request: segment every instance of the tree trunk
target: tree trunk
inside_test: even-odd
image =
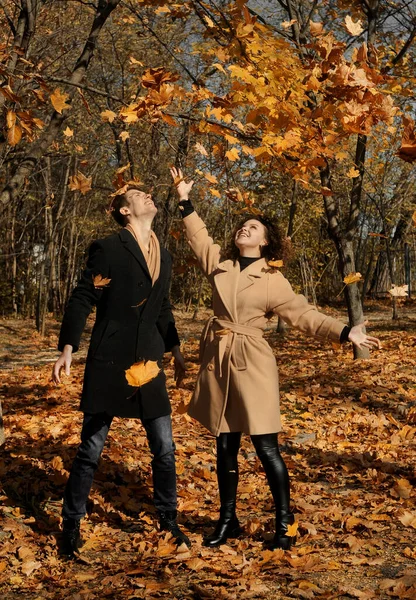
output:
[[[57,136],[66,118],[65,111],[61,115],[54,110],[48,126],[36,141],[31,144],[26,154],[18,165],[13,175],[3,189],[0,195],[0,205],[4,206],[18,198],[40,159],[45,153]],[[76,86],[81,83],[85,75],[94,52],[99,35],[107,19],[111,13],[117,6],[121,0],[99,0],[95,16],[90,33],[83,50],[75,65],[69,80],[73,87],[69,92],[69,101],[72,100],[76,92]]]
[[[0,403],[0,446],[4,444],[5,440],[4,429],[3,424],[3,420],[2,411],[1,400]]]

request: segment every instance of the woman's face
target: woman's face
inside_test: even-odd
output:
[[[267,229],[261,222],[255,219],[247,220],[242,227],[237,230],[235,237],[235,244],[240,251],[240,254],[244,256],[261,256],[261,247],[267,244]]]

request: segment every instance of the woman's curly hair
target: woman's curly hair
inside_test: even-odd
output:
[[[262,247],[262,251],[261,256],[267,260],[283,260],[285,267],[290,262],[293,252],[290,238],[284,238],[277,224],[275,219],[263,214],[259,215],[248,216],[237,225],[234,230],[231,237],[230,242],[224,254],[224,258],[227,258],[236,261],[240,254],[238,247],[235,244],[235,237],[237,232],[247,221],[252,219],[260,222],[266,229],[266,239],[268,244]]]

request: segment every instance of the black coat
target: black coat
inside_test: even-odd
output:
[[[105,412],[111,415],[127,417],[154,418],[170,414],[171,410],[163,371],[154,379],[140,388],[132,387],[126,382],[125,371],[136,362],[143,360],[158,361],[160,368],[164,352],[171,350],[179,341],[169,301],[169,293],[171,270],[171,258],[168,252],[161,248],[161,263],[160,276],[152,288],[150,275],[143,255],[136,241],[129,231],[123,229],[118,233],[93,243],[90,248],[87,266],[71,296],[63,318],[59,342],[60,351],[67,344],[73,345],[73,351],[77,352],[86,320],[95,304],[97,308],[95,324],[92,333],[86,364],[80,410],[89,413]],[[95,287],[93,279],[98,275],[111,280],[106,287]]]

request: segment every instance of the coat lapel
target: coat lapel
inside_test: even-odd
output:
[[[264,276],[264,274],[270,270],[265,259],[259,259],[251,264],[242,271],[239,278],[237,289],[237,294],[238,294],[245,290],[256,282],[260,278]]]
[[[240,274],[240,269],[239,264],[236,260],[235,264],[232,260],[228,260],[219,264],[214,276],[215,286],[222,301],[230,316],[232,321],[237,322],[237,308],[236,299],[237,287]]]
[[[151,278],[147,265],[146,261],[140,248],[138,244],[131,233],[124,228],[120,231],[119,236],[126,250],[130,252],[139,263],[149,279]]]

